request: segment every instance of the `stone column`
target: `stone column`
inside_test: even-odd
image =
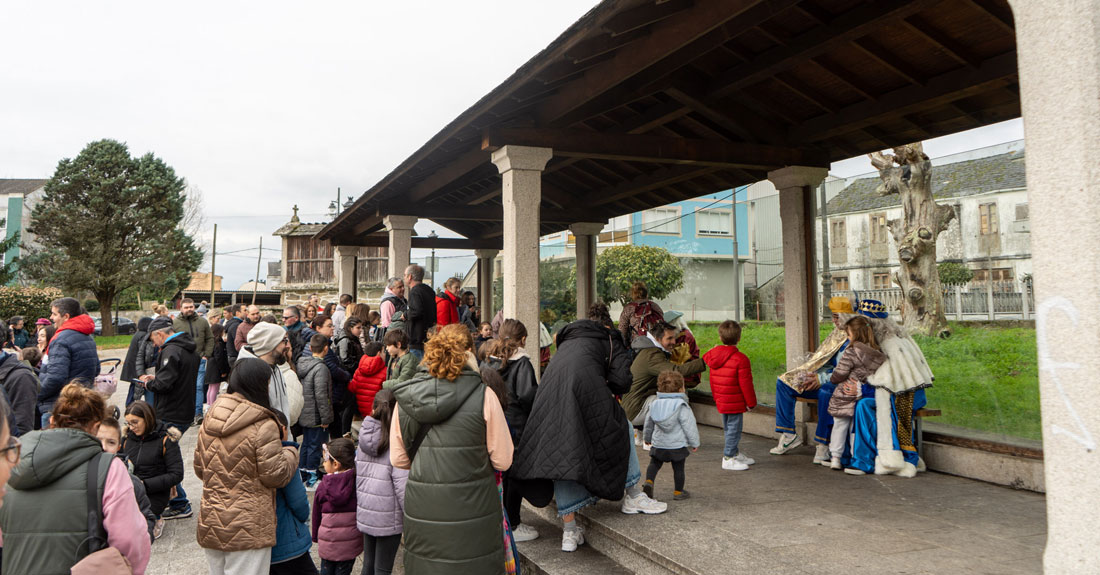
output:
[[[479,249],[475,250],[475,254],[478,259],[478,269],[477,273],[478,283],[478,304],[482,310],[481,313],[482,321],[491,321],[496,311],[493,306],[493,282],[494,278],[493,267],[498,250]]]
[[[586,319],[589,306],[596,300],[596,250],[599,233],[605,228],[607,222],[583,222],[570,225],[570,230],[575,237],[576,273],[577,300],[576,305],[578,319]]]
[[[796,166],[791,166],[767,173],[768,177],[779,192],[782,229],[786,355],[788,368],[796,366],[805,355],[815,349],[818,342],[817,318],[814,310],[816,297],[814,230],[814,209],[813,192],[827,174],[827,169]]]
[[[1034,273],[1035,312],[1047,511],[1047,540],[1044,557],[1044,573],[1100,573],[1100,517],[1091,505],[1100,500],[1100,412],[1097,408],[1096,376],[1100,373],[1100,268],[1097,264],[1096,247],[1100,242],[1100,170],[1092,153],[1100,139],[1100,4],[1095,0],[1010,0],[1015,18],[1022,113],[1027,140],[1026,164]]]
[[[493,152],[491,158],[502,176],[503,230],[503,243],[504,317],[518,319],[527,327],[528,333],[537,336],[540,307],[539,302],[539,254],[541,183],[541,173],[552,156],[552,149],[521,146],[505,146]]]
[[[391,215],[384,217],[383,222],[388,235],[387,273],[389,277],[403,277],[405,268],[411,263],[411,239],[414,233],[414,227],[418,219],[417,216]]]
[[[351,294],[353,298],[357,297],[357,282],[356,278],[357,264],[357,257],[359,249],[357,246],[334,246],[334,264],[337,287],[339,294]]]

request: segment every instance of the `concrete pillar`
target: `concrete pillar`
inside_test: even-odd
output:
[[[357,268],[357,257],[359,249],[357,246],[334,246],[334,265],[337,287],[339,294],[351,294],[353,298],[357,296],[357,280],[356,276]]]
[[[1100,169],[1091,153],[1100,139],[1100,7],[1096,0],[1010,0],[1015,16],[1022,113],[1027,141],[1026,162],[1034,275],[1035,311],[1047,510],[1047,540],[1044,556],[1044,573],[1099,573],[1100,565],[1100,517],[1087,502],[1100,501],[1100,412],[1096,407],[1096,376],[1100,371],[1100,275],[1095,248],[1100,244]]]
[[[769,172],[768,177],[779,192],[784,273],[784,298],[787,366],[793,367],[799,364],[804,356],[816,349],[818,337],[816,306],[816,280],[814,224],[814,191],[821,183],[827,174],[827,169],[796,166],[792,166]]]
[[[504,317],[518,319],[526,326],[529,334],[537,334],[540,308],[539,287],[539,252],[541,185],[541,173],[552,156],[552,149],[521,146],[505,146],[492,153],[491,159],[502,175],[503,231],[503,243]]]
[[[411,239],[414,233],[414,227],[418,219],[417,216],[391,215],[384,217],[383,222],[388,235],[387,273],[389,277],[403,277],[404,271],[411,261]]]
[[[491,321],[496,311],[493,306],[493,289],[494,271],[493,267],[498,250],[479,249],[474,251],[478,261],[477,279],[478,283],[478,304],[481,309],[482,321]]]
[[[577,302],[576,300],[577,319],[583,319],[587,317],[588,308],[596,299],[596,251],[599,233],[606,227],[606,222],[583,222],[570,225],[570,230],[575,237],[576,273]]]

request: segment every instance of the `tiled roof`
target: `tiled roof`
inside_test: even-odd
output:
[[[1004,190],[1022,189],[1026,187],[1024,151],[1020,150],[987,157],[936,166],[932,169],[933,198],[940,199],[962,197]],[[828,215],[841,214],[896,206],[900,204],[900,197],[896,194],[881,196],[875,191],[882,181],[876,176],[857,179],[827,203]]]
[[[25,195],[44,186],[48,180],[44,179],[0,179],[0,194],[6,194],[17,193]]]
[[[272,234],[276,236],[312,236],[325,227],[326,223],[307,223],[289,222],[281,227]]]

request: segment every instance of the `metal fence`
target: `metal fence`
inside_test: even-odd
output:
[[[1033,293],[1029,291],[1025,294],[1021,292],[994,292],[964,288],[960,289],[952,287],[944,290],[944,302],[945,314],[948,319],[959,321],[987,321],[994,320],[1031,319],[1035,306]],[[861,290],[833,292],[833,296],[845,296],[857,299],[874,299],[882,302],[891,313],[900,313],[903,295],[900,288],[882,290]]]

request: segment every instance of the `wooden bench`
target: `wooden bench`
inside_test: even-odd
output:
[[[923,408],[915,411],[913,417],[913,434],[914,444],[917,450],[918,455],[922,453],[923,437],[923,432],[922,419],[928,417],[936,417],[942,415],[942,411],[938,409],[931,409]],[[812,405],[816,407],[818,400],[814,398],[797,397],[795,401]],[[812,421],[816,421],[816,408],[814,414],[815,419]]]

